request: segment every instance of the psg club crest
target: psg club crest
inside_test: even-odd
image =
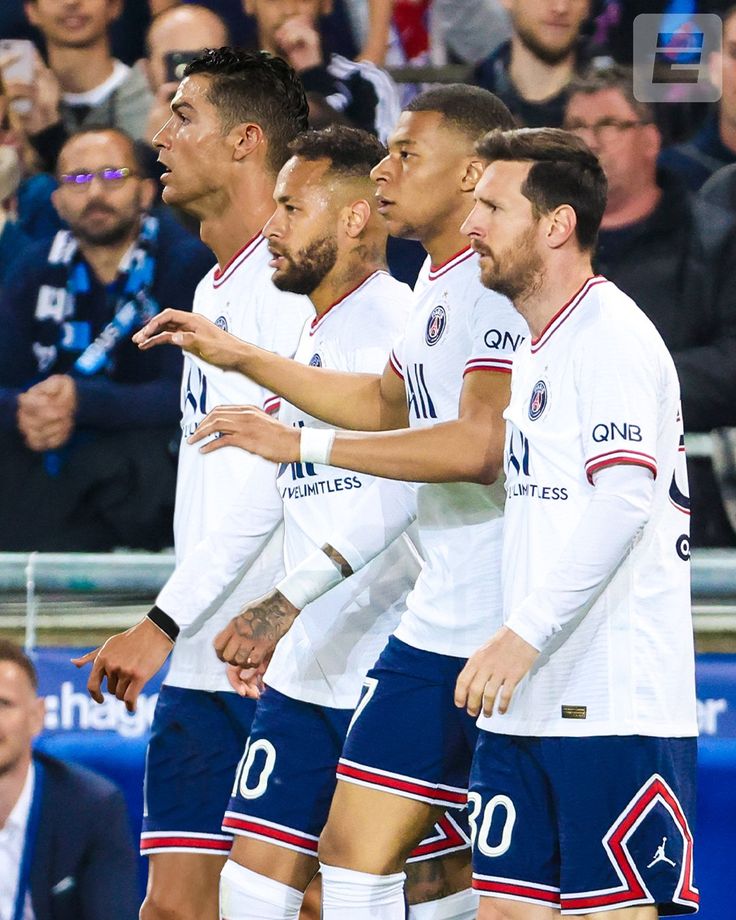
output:
[[[546,384],[544,380],[539,380],[535,385],[533,389],[529,405],[528,415],[530,420],[534,421],[540,418],[546,407],[548,398],[548,393]]]
[[[318,367],[322,367],[322,361],[321,356],[316,352],[311,358],[309,362],[309,366]]]
[[[220,315],[215,321],[215,325],[224,331],[228,332],[228,324],[227,319],[224,315]]]
[[[445,308],[441,305],[437,305],[432,311],[429,318],[425,335],[426,343],[430,346],[435,345],[442,335],[446,327],[447,319]]]

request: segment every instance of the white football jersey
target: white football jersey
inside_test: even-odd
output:
[[[292,698],[336,708],[355,708],[366,671],[371,667],[396,625],[420,568],[420,559],[408,536],[404,533],[365,567],[306,607],[276,649],[265,676],[266,683]],[[385,519],[400,494],[414,489],[413,485],[317,464],[292,463],[279,466],[277,485],[284,504],[284,552],[287,571],[329,541],[334,530],[352,518],[357,501],[361,500],[361,530],[385,528]],[[411,307],[412,291],[385,272],[375,272],[354,290],[305,327],[295,358],[302,363],[355,373],[382,373],[391,344],[403,331]],[[282,400],[279,420],[297,427],[329,427]]]
[[[177,565],[223,520],[235,495],[242,492],[256,458],[235,447],[227,447],[206,456],[198,452],[202,444],[188,445],[187,440],[208,412],[219,405],[247,404],[270,410],[278,403],[271,393],[237,372],[221,370],[185,353],[182,386],[182,437],[179,459],[174,520],[175,549]],[[264,236],[258,234],[221,271],[214,267],[197,286],[193,309],[241,339],[288,357],[293,356],[305,321],[314,311],[308,298],[278,291],[271,282],[273,270],[267,265],[270,257]],[[195,635],[180,634],[174,647],[166,683],[174,686],[211,691],[232,689],[225,675],[225,666],[217,659],[211,641],[240,609],[243,603],[269,591],[282,575],[282,537],[280,529],[231,595]],[[163,602],[161,607],[176,620],[176,610],[168,610]]]
[[[467,658],[501,623],[500,563],[504,486],[502,479],[491,486],[472,483],[420,484],[417,489],[418,529],[426,562],[415,587],[407,599],[407,609],[395,633],[399,639],[415,647],[437,653]],[[435,270],[425,263],[415,288],[415,304],[403,338],[391,352],[392,367],[405,383],[411,428],[422,428],[458,418],[460,396],[465,374],[486,371],[510,373],[515,351],[528,334],[527,326],[508,300],[480,284],[478,257],[468,248]]]
[[[622,464],[643,465],[656,476],[650,518],[599,595],[554,637],[516,690],[507,714],[478,719],[481,728],[506,734],[540,736],[646,735],[668,737],[696,735],[694,664],[689,581],[689,506],[678,378],[671,358],[654,326],[627,296],[604,277],[594,277],[555,315],[538,339],[524,344],[515,361],[507,420],[505,461],[507,494],[503,559],[504,613],[507,619],[546,578],[583,517],[595,490],[591,477],[604,467]]]

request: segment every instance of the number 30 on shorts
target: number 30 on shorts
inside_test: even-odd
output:
[[[274,745],[264,737],[253,741],[249,738],[237,770],[232,792],[232,797],[239,796],[245,799],[256,799],[265,793],[270,776],[274,768],[276,759],[276,751]]]
[[[480,853],[488,857],[497,857],[506,853],[510,846],[512,834],[516,818],[516,810],[512,801],[507,795],[499,794],[492,797],[483,808],[482,798],[479,793],[470,791],[468,795],[469,820],[472,845],[477,848]],[[490,835],[494,819],[498,822],[503,821],[499,839],[498,831],[494,828],[494,839],[499,841],[494,844],[490,844]],[[480,827],[477,826],[480,818]]]

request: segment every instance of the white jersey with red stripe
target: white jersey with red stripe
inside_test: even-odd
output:
[[[371,667],[396,625],[422,565],[416,549],[405,533],[362,569],[306,607],[276,649],[265,678],[268,685],[293,698],[334,708],[351,709],[357,705],[365,672]],[[284,505],[284,556],[287,571],[328,542],[335,529],[351,518],[358,500],[361,508],[360,530],[385,530],[385,513],[415,487],[409,484],[317,464],[292,463],[280,465],[277,482]],[[381,373],[392,343],[402,334],[412,303],[412,290],[383,271],[373,273],[356,288],[305,327],[295,358],[301,363],[354,373]],[[323,428],[328,426],[288,403],[282,402],[279,420],[297,427]]]
[[[272,393],[238,373],[217,368],[185,353],[182,386],[182,436],[179,457],[174,524],[175,545],[177,566],[218,523],[222,521],[234,496],[242,491],[256,458],[233,446],[205,455],[200,453],[201,444],[189,445],[187,440],[208,412],[219,405],[250,404],[272,411],[279,406]],[[308,298],[279,291],[272,283],[266,239],[260,234],[239,251],[222,271],[214,267],[197,286],[193,309],[236,336],[259,346],[289,357],[294,354],[303,326],[313,310]],[[232,689],[225,675],[225,666],[217,659],[212,644],[213,638],[241,608],[243,604],[272,588],[282,575],[282,534],[280,528],[231,595],[194,635],[179,634],[165,683],[180,687],[211,691]],[[176,610],[167,611],[176,620]]]
[[[397,638],[417,648],[445,655],[468,657],[501,622],[500,560],[504,488],[502,479],[491,486],[469,483],[419,484],[417,493],[418,523],[421,544],[426,561],[396,632]],[[391,352],[391,366],[405,382],[410,428],[423,428],[458,418],[459,402],[465,375],[477,372],[510,373],[515,352],[528,333],[527,326],[508,300],[480,284],[478,256],[467,248],[436,269],[425,263],[415,288],[415,304],[404,336]]]
[[[507,422],[505,459],[507,496],[503,556],[504,614],[508,619],[535,589],[540,589],[585,514],[595,489],[592,479],[597,471],[612,465],[633,464],[647,468],[656,477],[649,519],[603,588],[546,646],[531,673],[518,685],[507,713],[478,720],[484,730],[516,735],[559,736],[643,735],[669,737],[696,735],[694,665],[689,576],[689,505],[678,377],[672,360],[656,329],[629,297],[600,275],[590,279],[553,318],[537,340],[525,343],[517,355],[512,378],[512,397],[505,415]]]

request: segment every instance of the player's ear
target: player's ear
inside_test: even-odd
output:
[[[252,154],[262,144],[265,148],[266,140],[262,129],[259,124],[246,122],[237,125],[231,129],[228,136],[233,146],[233,159],[237,161],[243,160]]]
[[[461,187],[462,191],[472,192],[480,179],[486,167],[486,163],[482,160],[474,157],[467,162],[465,172],[461,180]]]
[[[562,204],[556,208],[548,215],[542,219],[547,219],[548,225],[545,236],[547,243],[550,248],[556,249],[562,246],[575,232],[577,221],[577,217],[575,211],[570,205]]]
[[[368,201],[364,199],[358,199],[343,209],[343,217],[345,230],[349,238],[355,239],[362,233],[369,221],[371,216],[371,207]]]

